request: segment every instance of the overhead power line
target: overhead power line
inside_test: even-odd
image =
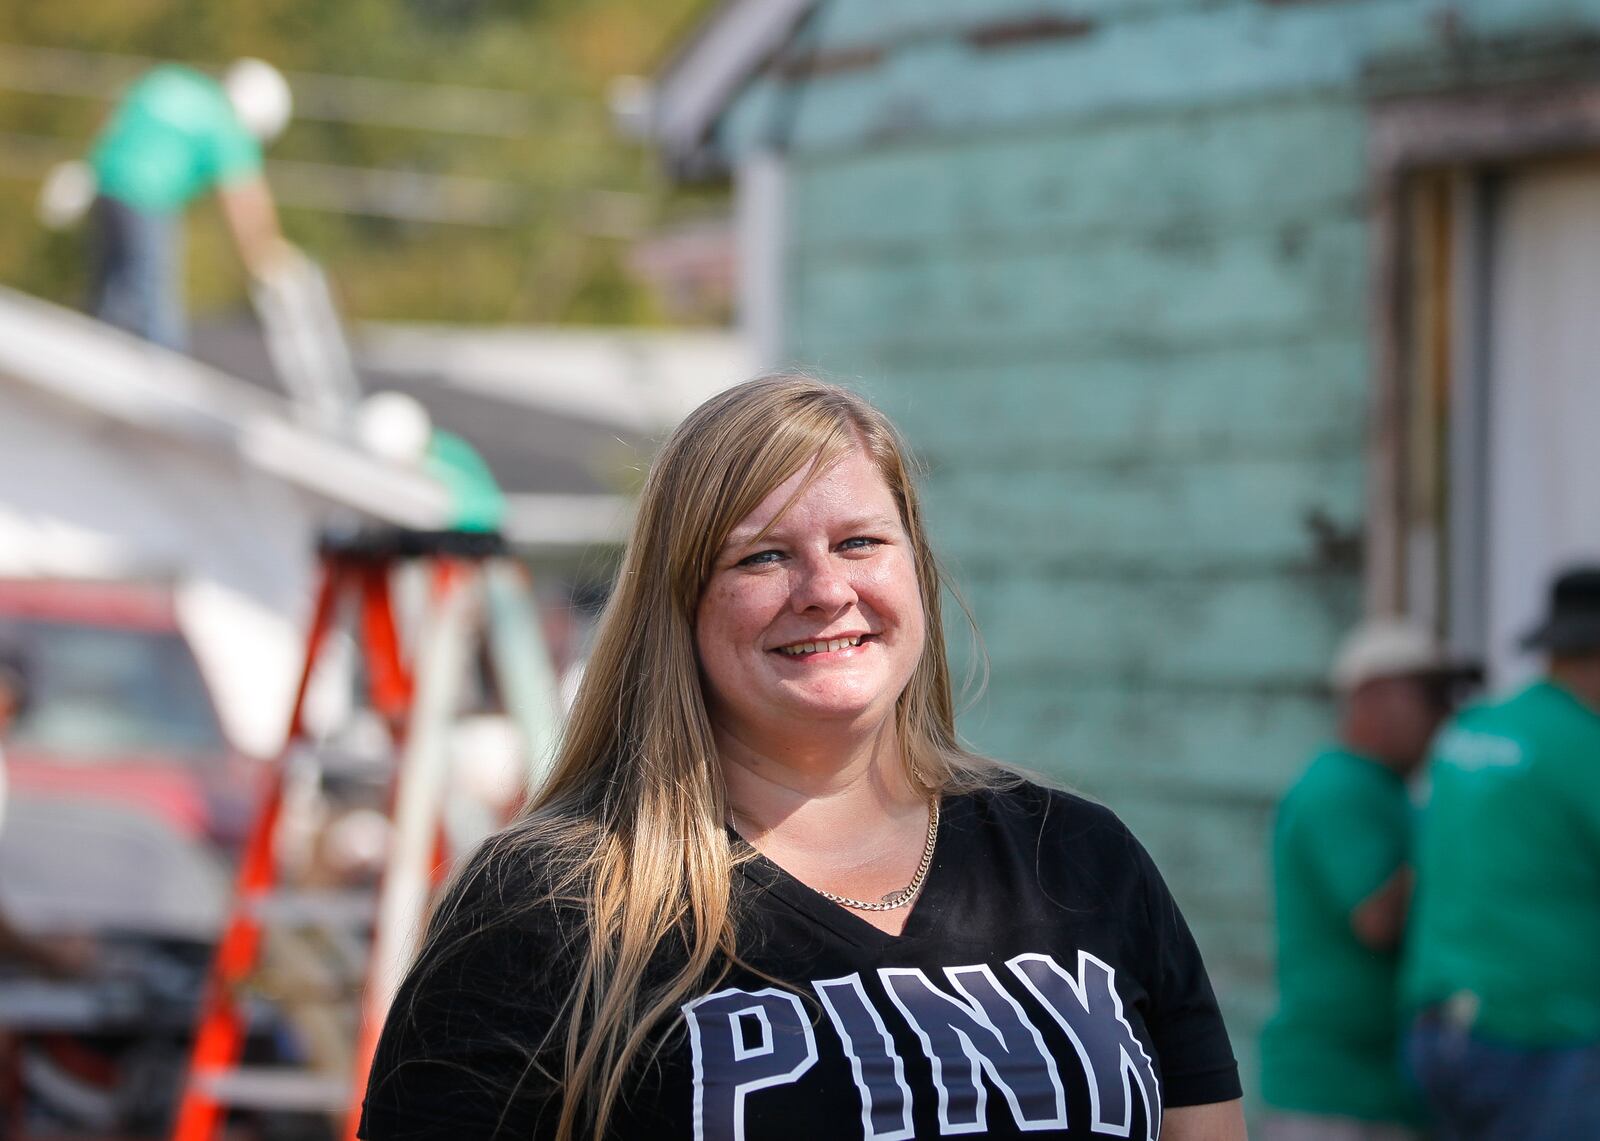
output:
[[[597,238],[634,239],[646,228],[650,212],[645,196],[629,191],[590,189],[574,194],[505,180],[288,160],[267,160],[265,171],[279,205],[290,208],[424,222],[499,227],[516,225],[538,209],[560,209],[577,231]],[[38,135],[0,132],[0,177],[38,182],[58,163],[82,157],[86,143]]]
[[[294,93],[295,115],[299,119],[414,129],[502,138],[521,138],[538,132],[541,122],[540,105],[550,102],[510,90],[292,71],[284,73]],[[135,78],[163,61],[152,57],[0,43],[0,89],[30,94],[112,100]],[[203,70],[220,71],[216,66],[196,65]]]
[[[580,193],[494,178],[269,158],[266,171],[280,205],[291,208],[423,222],[498,227],[513,226],[558,198],[578,231],[600,237],[637,237],[649,212],[643,197],[633,192],[594,190]],[[537,133],[541,106],[549,110],[554,104],[513,91],[290,71],[296,118],[517,139]],[[0,43],[0,91],[104,101],[115,100],[128,84],[161,61],[151,57]],[[0,177],[37,181],[59,162],[82,157],[88,141],[0,131]]]

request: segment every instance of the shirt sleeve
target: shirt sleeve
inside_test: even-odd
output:
[[[1242,1097],[1242,1088],[1229,1038],[1201,954],[1177,905],[1149,854],[1130,837],[1139,869],[1150,931],[1147,945],[1152,957],[1145,982],[1150,995],[1150,1009],[1145,1018],[1160,1060],[1164,1105],[1169,1108],[1229,1101]]]
[[[1405,861],[1408,831],[1404,801],[1363,795],[1359,788],[1324,789],[1324,795],[1297,804],[1291,818],[1285,822],[1291,858],[1299,859],[1319,891],[1342,913],[1349,915],[1393,876]]]
[[[503,877],[481,864],[468,872],[442,903],[419,957],[400,987],[385,1023],[370,1071],[359,1136],[370,1141],[466,1141],[491,1138],[524,1139],[552,1137],[560,1106],[554,1060],[560,1049],[550,1040],[569,987],[554,908],[528,910],[530,886],[509,890]]]

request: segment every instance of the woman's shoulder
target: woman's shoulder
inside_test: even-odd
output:
[[[1144,899],[1155,882],[1149,857],[1114,811],[1083,795],[1034,780],[1021,780],[978,790],[951,801],[953,825],[964,833],[959,848],[973,863],[988,863],[988,876],[1002,875],[1037,892],[1039,897],[1075,913],[1113,912],[1120,915],[1143,915]]]
[[[1147,877],[1150,858],[1124,822],[1111,808],[1086,796],[1032,779],[1017,779],[969,793],[957,811],[977,831],[988,834],[990,842],[1012,851],[1027,853],[1038,867],[1055,869],[1064,875],[1086,876],[1099,883],[1123,882],[1133,884]]]
[[[586,933],[585,912],[568,900],[540,845],[503,833],[487,840],[465,861],[439,896],[396,1003],[399,1008],[444,1020],[489,1017],[492,1012],[514,1009],[525,1013],[558,1010],[581,959]]]
[[[429,926],[431,935],[485,933],[491,931],[537,933],[548,939],[553,934],[567,934],[582,922],[582,892],[577,883],[579,867],[572,853],[553,842],[547,830],[520,822],[488,838],[461,863],[440,895]]]
[[[1103,841],[1112,835],[1120,839],[1130,838],[1130,833],[1119,817],[1108,807],[1083,795],[1033,779],[1019,776],[964,794],[974,816],[984,824],[1036,833],[1042,837],[1068,843],[1079,840]]]

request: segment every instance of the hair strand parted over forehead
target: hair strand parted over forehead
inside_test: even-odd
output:
[[[692,413],[666,443],[656,460],[640,506],[657,510],[665,534],[650,536],[636,532],[636,538],[665,540],[650,544],[673,578],[680,605],[690,614],[713,570],[717,556],[732,530],[774,489],[802,469],[811,469],[794,496],[798,497],[816,477],[859,445],[872,457],[893,494],[909,534],[908,503],[910,484],[903,448],[887,418],[849,390],[803,377],[782,374],[749,382],[712,397]]]

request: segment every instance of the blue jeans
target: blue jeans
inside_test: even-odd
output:
[[[186,319],[180,283],[182,222],[181,215],[143,211],[104,196],[97,198],[92,213],[90,311],[103,320],[160,345],[179,350],[186,348]]]
[[[1483,1039],[1436,1016],[1425,1015],[1413,1025],[1406,1044],[1406,1061],[1434,1117],[1436,1141],[1575,1141],[1580,1138],[1600,1138],[1600,1043],[1554,1048],[1520,1048]]]

